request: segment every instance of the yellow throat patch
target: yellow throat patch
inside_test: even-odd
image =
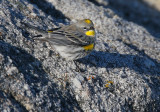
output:
[[[94,44],[90,44],[86,46],[83,46],[84,50],[88,51],[93,49],[94,48]]]
[[[95,36],[95,31],[93,30],[89,30],[88,32],[87,30],[85,34],[88,36]]]

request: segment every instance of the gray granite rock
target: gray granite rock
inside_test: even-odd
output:
[[[0,111],[5,112],[15,111],[44,112],[48,112],[63,111],[67,112],[74,111],[96,112],[127,111],[142,111],[156,112],[160,111],[160,43],[159,39],[150,34],[145,28],[132,22],[129,22],[120,17],[110,8],[106,7],[108,1],[99,0],[100,2],[105,4],[105,6],[97,5],[92,2],[84,0],[43,0],[39,1],[31,0],[1,0],[0,3],[0,79]],[[80,72],[76,70],[76,64],[72,61],[67,61],[58,56],[55,50],[50,47],[48,43],[42,43],[31,40],[35,32],[23,28],[23,22],[44,29],[54,28],[71,23],[79,19],[83,19],[88,18],[94,22],[97,35],[96,46],[94,51],[88,56],[78,61],[77,63],[80,68]]]

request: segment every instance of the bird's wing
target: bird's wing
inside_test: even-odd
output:
[[[61,40],[66,41],[64,43],[68,44],[69,43],[73,45],[81,45],[82,46],[88,44],[87,42],[82,40],[83,36],[84,37],[82,33],[81,35],[78,31],[72,30],[65,30],[68,28],[63,28],[65,27],[61,28],[60,28],[56,30],[48,30],[49,35],[51,35],[46,39],[50,40],[55,41],[59,40],[57,41],[63,41]]]

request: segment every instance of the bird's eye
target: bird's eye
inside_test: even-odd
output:
[[[87,30],[87,28],[85,27],[82,29]]]

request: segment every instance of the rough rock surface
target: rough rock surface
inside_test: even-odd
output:
[[[96,5],[95,2],[91,2],[86,0],[42,0],[38,1],[32,0],[1,0],[0,3],[0,112],[6,112],[17,111],[21,112],[28,111],[32,112],[35,111],[39,112],[62,111],[68,112],[73,111],[91,111],[95,112],[126,111],[137,111],[141,112],[146,111],[153,112],[160,111],[160,43],[159,39],[150,34],[145,28],[132,22],[129,22],[119,17],[114,11],[105,6]],[[56,52],[52,49],[50,47],[48,43],[40,43],[31,39],[35,32],[23,28],[23,22],[36,26],[43,29],[48,29],[71,23],[79,19],[88,18],[94,22],[97,35],[96,46],[94,51],[88,56],[78,61],[79,66],[82,70],[76,72],[76,66],[74,62],[70,61],[68,62],[58,56]],[[98,0],[107,5],[107,0]]]

